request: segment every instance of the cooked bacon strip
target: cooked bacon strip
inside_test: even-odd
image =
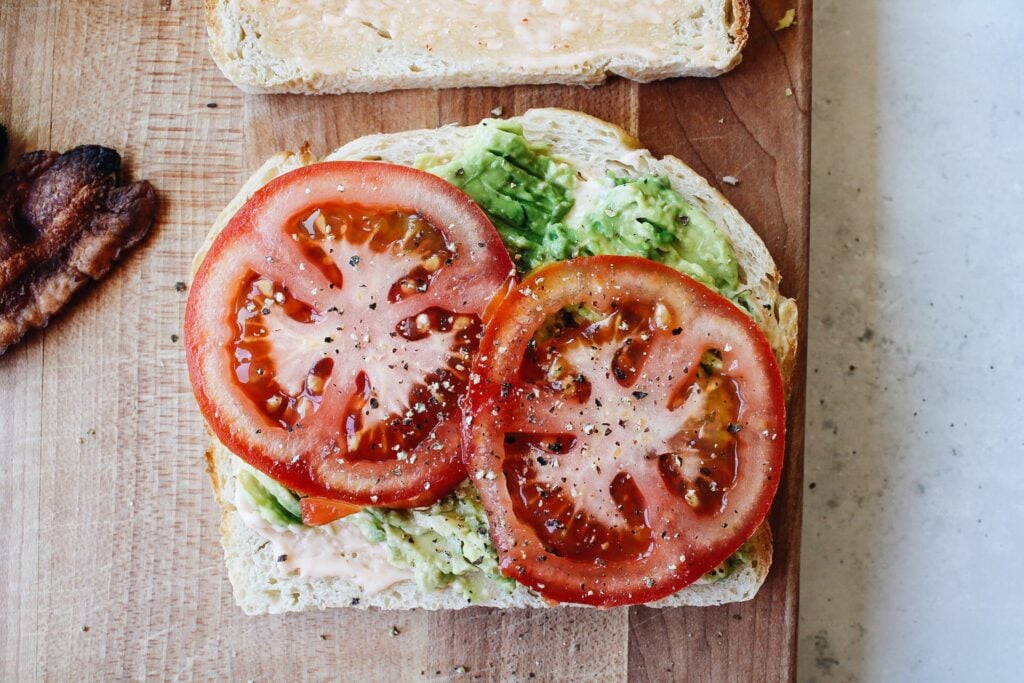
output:
[[[74,293],[88,282],[103,277],[124,252],[140,241],[148,233],[156,214],[157,200],[154,188],[146,181],[119,187],[120,155],[114,150],[98,146],[81,146],[59,155],[55,152],[39,151],[23,155],[12,171],[0,177],[0,355],[32,328],[42,328],[69,300]]]

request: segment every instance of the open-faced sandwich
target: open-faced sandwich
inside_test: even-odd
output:
[[[434,608],[584,605],[709,605],[752,598],[768,573],[772,541],[765,519],[780,479],[785,441],[785,389],[795,356],[797,307],[778,292],[779,275],[763,243],[730,203],[675,157],[656,159],[619,128],[580,113],[540,108],[515,118],[360,138],[317,163],[306,153],[276,155],[260,168],[218,219],[196,261],[184,328],[189,369],[198,404],[214,438],[208,465],[221,507],[224,548],[237,602],[250,614],[331,607]]]

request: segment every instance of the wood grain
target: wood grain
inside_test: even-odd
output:
[[[455,613],[326,613],[247,618],[234,606],[222,561],[215,505],[202,466],[203,430],[189,390],[179,336],[185,298],[173,285],[188,279],[189,261],[211,222],[250,171],[272,152],[309,142],[319,154],[362,134],[477,120],[499,105],[508,116],[538,105],[577,108],[626,127],[658,154],[675,154],[719,185],[724,174],[739,177],[740,184],[721,188],[764,237],[784,275],[784,289],[806,312],[810,67],[810,0],[797,2],[798,25],[776,34],[773,24],[793,2],[756,1],[744,64],[722,79],[673,81],[642,86],[616,79],[599,88],[540,87],[409,92],[324,98],[244,96],[223,79],[209,58],[198,3],[175,0],[13,2],[0,5],[0,119],[12,133],[12,155],[35,148],[62,149],[89,141],[121,149],[129,173],[152,180],[162,199],[160,221],[149,239],[106,281],[88,291],[44,333],[33,335],[0,359],[0,531],[7,550],[0,559],[0,679],[9,680],[91,678],[428,680],[432,679],[647,680],[791,680],[794,674],[803,416],[803,356],[789,409],[789,461],[773,514],[777,557],[766,586],[751,603],[712,609],[499,611],[476,608]]]

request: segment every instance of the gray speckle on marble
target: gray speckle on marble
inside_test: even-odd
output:
[[[814,7],[814,77],[808,395],[798,680],[804,681],[1020,681],[1024,650],[1024,238],[1024,3],[1014,0],[967,3],[918,0],[819,0]]]

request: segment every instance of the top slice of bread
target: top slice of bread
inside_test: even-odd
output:
[[[751,299],[752,315],[771,343],[788,387],[796,353],[797,311],[795,302],[779,294],[780,275],[765,245],[749,223],[706,180],[675,157],[656,158],[619,127],[584,114],[558,109],[534,109],[516,118],[529,140],[547,144],[552,155],[576,169],[583,177],[602,178],[609,172],[634,176],[654,174],[668,176],[673,188],[707,214],[732,242],[741,273],[741,287]],[[314,578],[283,572],[274,559],[274,550],[260,534],[244,525],[235,500],[238,459],[216,440],[208,454],[209,471],[222,511],[222,540],[236,600],[246,613],[256,614],[350,606],[390,609],[456,609],[468,606],[460,592],[451,589],[424,594],[412,583],[403,583],[377,593],[368,593],[346,580]],[[460,153],[477,126],[452,126],[366,136],[350,142],[329,155],[325,160],[371,160],[410,165],[420,153],[443,159]],[[766,522],[748,542],[751,562],[721,581],[693,585],[650,606],[714,605],[752,599],[766,577],[772,558],[771,535]],[[214,239],[252,194],[275,177],[316,161],[307,150],[296,153],[278,153],[258,169],[216,220],[193,265],[197,269]],[[509,595],[497,595],[488,605],[499,607],[546,607],[545,602],[521,585]],[[334,525],[351,523],[343,518]]]
[[[716,76],[738,65],[747,36],[749,0],[647,0],[641,4],[625,0],[522,0],[511,2],[487,0],[451,0],[441,3],[404,0],[205,0],[211,55],[227,77],[247,92],[313,93],[377,92],[398,89],[557,83],[594,85],[612,73],[643,82],[678,76]]]

